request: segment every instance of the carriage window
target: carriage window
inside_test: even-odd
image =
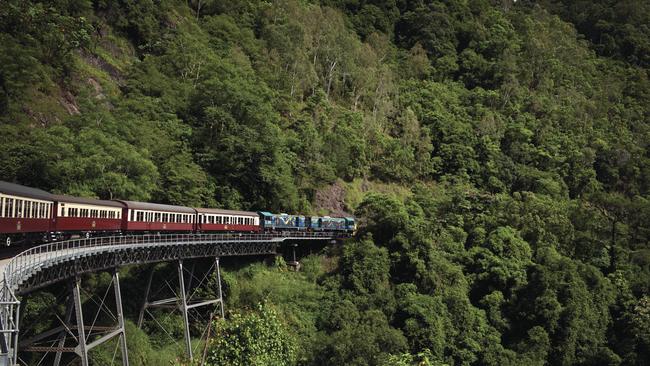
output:
[[[23,200],[16,200],[15,217],[19,218],[23,217],[22,216]]]
[[[4,200],[6,200],[2,197],[0,197],[0,217],[3,217],[4,215]]]
[[[13,217],[13,203],[14,199],[8,198],[6,199],[5,212],[5,217],[9,217],[7,218]]]
[[[141,221],[140,222],[144,220],[144,213],[141,211],[137,211],[137,221]]]
[[[169,214],[165,213],[163,215],[163,222],[168,222],[168,215]]]

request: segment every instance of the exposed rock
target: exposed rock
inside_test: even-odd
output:
[[[315,198],[314,205],[316,209],[323,209],[329,212],[331,216],[351,216],[346,210],[345,201],[344,203],[346,191],[344,186],[339,182],[338,182],[318,190],[316,193]]]
[[[81,55],[87,63],[88,63],[92,66],[100,69],[104,71],[109,74],[112,79],[120,86],[124,84],[124,80],[121,73],[119,69],[107,62],[99,56],[88,53],[82,50]]]
[[[70,115],[76,115],[80,114],[79,108],[76,101],[75,97],[69,91],[65,91],[58,99],[60,103]]]
[[[95,98],[100,100],[106,98],[105,94],[103,93],[103,89],[101,85],[98,81],[91,77],[87,79],[88,84],[90,84],[93,88],[95,92]]]

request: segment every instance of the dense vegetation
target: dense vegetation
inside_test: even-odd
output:
[[[217,323],[218,337],[232,338],[239,348],[211,347],[209,358],[220,365],[227,358],[234,364],[369,365],[451,364],[458,365],[648,365],[650,361],[650,153],[650,4],[644,1],[372,0],[275,1],[61,0],[48,2],[5,0],[0,8],[0,179],[76,195],[249,209],[260,208],[304,213],[353,212],[364,221],[357,238],[309,259],[302,274],[257,266],[227,273],[229,309],[252,309],[231,314],[233,323],[254,333],[243,335],[227,324]],[[131,364],[156,364],[154,351]],[[281,348],[251,349],[262,338]],[[133,330],[149,347],[159,345]]]

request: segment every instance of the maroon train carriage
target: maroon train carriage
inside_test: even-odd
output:
[[[0,240],[7,246],[11,245],[12,241],[18,239],[25,237],[34,237],[50,231],[52,212],[54,202],[51,194],[42,190],[32,188],[7,182],[0,181]]]
[[[120,200],[125,206],[122,213],[122,230],[125,232],[140,232],[144,231],[149,232],[193,232],[196,218],[196,211],[192,208],[181,206],[129,201],[124,201]]]
[[[52,195],[55,202],[54,214],[55,212],[54,226],[53,230],[68,237],[72,235],[79,234],[84,235],[88,237],[95,234],[104,234],[119,233],[122,228],[122,215],[124,204],[114,201],[101,200],[60,195]]]
[[[259,220],[259,216],[256,212],[240,211],[204,208],[196,208],[198,215],[198,231],[202,232],[221,231],[255,232],[259,232],[261,230]]]

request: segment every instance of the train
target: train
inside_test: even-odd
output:
[[[3,181],[0,181],[0,245],[10,246],[19,242],[46,242],[81,237],[135,234],[241,232],[252,233],[295,230],[314,231],[324,231],[352,233],[356,230],[356,219],[352,217],[308,216],[282,213],[278,214],[265,211],[256,212],[210,208],[202,208],[115,199],[111,200],[104,200],[53,194],[43,190]]]

